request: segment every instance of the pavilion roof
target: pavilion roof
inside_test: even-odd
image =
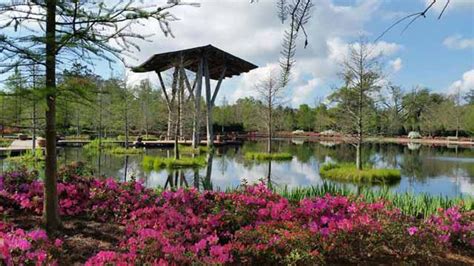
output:
[[[226,65],[225,78],[240,74],[257,68],[257,66],[236,56],[219,49],[211,45],[203,46],[181,50],[156,54],[151,57],[139,66],[132,68],[132,72],[145,72],[154,71],[161,72],[167,70],[176,66],[182,55],[183,57],[183,66],[188,70],[195,72],[197,72],[201,56],[206,55],[208,59],[209,73],[211,79],[218,80],[222,73],[223,66]]]

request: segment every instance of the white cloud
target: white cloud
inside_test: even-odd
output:
[[[450,36],[446,38],[443,42],[443,44],[447,47],[451,49],[473,49],[474,47],[474,38],[465,38],[464,39],[462,35],[457,34],[457,35]]]
[[[392,68],[394,72],[396,72],[400,71],[403,65],[402,63],[402,59],[399,57],[394,60],[390,60],[389,63],[389,64]]]
[[[473,8],[474,10],[474,5],[473,0],[451,0],[445,12],[451,10],[462,10],[467,8],[472,10]],[[441,12],[443,9],[448,0],[437,0],[432,7],[434,11],[439,12]],[[432,4],[433,0],[424,0],[426,6],[428,6]]]
[[[258,95],[257,91],[254,88],[255,84],[256,84],[264,78],[269,76],[271,72],[272,73],[279,69],[279,65],[275,63],[271,63],[264,66],[258,68],[248,73],[244,73],[240,79],[236,83],[236,88],[230,96],[231,97],[227,97],[230,102],[234,102],[240,98],[249,97],[257,97]],[[230,80],[226,80],[226,82],[230,82]]]
[[[317,87],[322,83],[320,79],[318,78],[314,78],[308,81],[304,85],[298,86],[294,88],[293,93],[292,102],[293,106],[299,106],[300,104],[307,103],[309,99],[313,100],[312,94]]]
[[[459,91],[462,93],[474,88],[474,69],[471,69],[463,74],[462,79],[456,81],[451,84],[448,90],[448,93],[453,94],[458,92]]]
[[[260,66],[260,68],[240,76],[225,80],[218,97],[217,104],[224,95],[231,102],[246,96],[255,96],[253,86],[269,69],[278,65],[283,34],[288,25],[282,25],[276,15],[276,8],[275,1],[260,1],[255,4],[251,4],[247,1],[203,1],[200,8],[186,7],[181,7],[171,10],[180,20],[171,24],[176,39],[165,38],[157,27],[147,26],[138,28],[142,34],[156,34],[147,42],[138,42],[141,48],[140,52],[134,53],[138,60],[127,62],[132,65],[137,65],[156,53],[181,49],[201,45],[212,44],[235,55]],[[343,5],[330,0],[320,0],[315,8],[311,19],[306,28],[309,35],[309,46],[304,50],[303,39],[299,39],[297,44],[296,61],[288,91],[290,100],[299,91],[312,80],[318,80],[320,89],[309,91],[304,99],[304,103],[313,103],[316,96],[324,96],[319,93],[326,92],[329,84],[336,80],[340,62],[347,54],[349,42],[361,35],[368,35],[364,28],[380,8],[381,2],[377,0],[356,1],[350,5]],[[379,42],[373,45],[374,54],[378,55],[383,54],[389,56],[394,54],[402,48],[399,44],[386,42]],[[156,82],[156,73],[130,75],[130,80],[134,81],[149,77]]]

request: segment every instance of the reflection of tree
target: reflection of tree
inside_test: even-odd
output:
[[[416,150],[414,151],[407,149],[406,148],[403,155],[403,159],[400,165],[401,174],[410,178],[411,182],[415,179],[422,179],[426,178],[426,176],[423,171],[423,162],[420,155],[420,150]]]
[[[221,171],[222,175],[224,175],[227,170],[228,164],[227,157],[225,156],[221,156],[219,159],[219,168]]]
[[[270,188],[271,189],[273,185],[272,184],[271,173],[272,163],[270,159],[268,162],[267,177],[267,184],[268,188]]]
[[[207,159],[206,174],[204,178],[202,183],[203,185],[203,189],[206,190],[213,190],[213,187],[211,179],[212,172],[212,168],[213,158],[214,154],[211,152],[207,154]]]

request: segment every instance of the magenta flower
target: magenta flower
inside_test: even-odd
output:
[[[418,231],[418,228],[416,227],[410,227],[406,230],[408,230],[408,234],[411,236],[415,235]]]

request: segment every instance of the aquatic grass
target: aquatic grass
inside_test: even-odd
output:
[[[25,167],[29,169],[36,169],[41,168],[45,165],[44,164],[45,157],[42,149],[35,149],[34,151],[30,150],[27,150],[26,152],[19,156],[9,156],[6,160],[13,165],[10,165],[15,168],[21,167]]]
[[[272,160],[290,160],[294,157],[289,153],[274,153],[256,152],[249,152],[245,153],[245,159],[250,160],[261,160],[265,161]]]
[[[361,188],[357,191],[349,189],[345,186],[338,185],[325,182],[321,185],[317,186],[289,188],[287,186],[273,188],[275,192],[292,201],[299,201],[306,198],[322,197],[328,194],[331,195],[350,196],[359,197],[360,200],[370,203],[378,202],[382,200],[390,202],[392,206],[399,209],[403,214],[420,217],[428,217],[433,214],[436,214],[440,208],[445,209],[457,206],[464,211],[470,211],[474,210],[474,197],[470,196],[460,196],[452,198],[447,196],[423,194],[416,194],[408,192],[399,193],[395,193],[386,188],[379,189]]]
[[[143,149],[131,148],[118,147],[114,147],[109,149],[108,150],[107,148],[106,153],[114,155],[137,155],[145,153]]]
[[[180,144],[179,146],[179,150],[181,153],[188,154],[200,154],[209,152],[209,148],[206,146],[199,146],[196,148],[191,147],[193,146],[184,145]]]
[[[206,159],[203,157],[183,157],[179,159],[160,157],[145,156],[143,159],[142,164],[144,168],[149,171],[154,169],[155,170],[168,169],[191,168],[198,168],[206,166]]]
[[[363,183],[384,184],[392,184],[397,182],[401,179],[401,175],[400,170],[396,169],[384,169],[366,168],[361,170],[357,169],[355,165],[343,163],[344,164],[331,163],[321,165],[320,172],[321,177],[333,180],[347,182]]]

